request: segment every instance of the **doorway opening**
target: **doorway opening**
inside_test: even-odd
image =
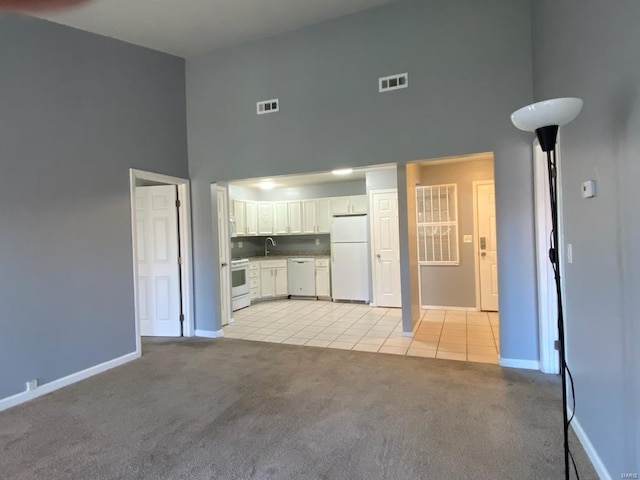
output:
[[[132,231],[136,338],[137,351],[141,352],[141,336],[158,336],[177,337],[194,335],[192,271],[191,225],[189,180],[135,169],[130,169],[130,187]]]
[[[409,216],[409,235],[415,237],[415,252],[410,252],[410,265],[415,265],[421,311],[420,320],[415,324],[414,337],[437,349],[436,358],[498,363],[499,347],[498,281],[494,173],[493,153],[481,153],[463,156],[407,163],[407,200]]]

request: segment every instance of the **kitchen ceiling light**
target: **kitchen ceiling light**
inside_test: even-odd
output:
[[[353,171],[353,169],[351,168],[345,168],[341,169],[337,169],[332,171],[332,174],[335,175],[339,176],[350,175]]]
[[[266,190],[270,190],[274,188],[275,187],[275,183],[273,181],[269,180],[262,180],[258,185],[261,189]]]

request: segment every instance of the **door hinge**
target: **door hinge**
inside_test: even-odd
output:
[[[184,314],[181,313],[179,316],[179,320],[182,324],[183,323],[185,319]]]
[[[558,351],[559,351],[560,347],[560,345],[559,340],[555,340],[554,343],[554,349]]]
[[[182,265],[182,257],[178,257],[177,260],[178,265]]]
[[[181,202],[178,198],[175,203],[176,207],[180,208],[179,207],[181,206]]]

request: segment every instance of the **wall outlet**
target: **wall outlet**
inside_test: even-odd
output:
[[[243,242],[238,242],[238,248],[243,248]]]
[[[464,235],[463,240],[464,243],[473,243],[473,236],[471,235]]]
[[[38,380],[36,379],[32,379],[34,380],[27,381],[26,384],[26,389],[27,391],[31,391],[35,390],[38,386]]]
[[[317,237],[315,240],[315,245],[320,245],[320,241]]]
[[[566,251],[567,263],[569,264],[573,264],[573,253],[572,244],[568,242]]]

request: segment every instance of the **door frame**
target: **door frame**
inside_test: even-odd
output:
[[[552,221],[548,203],[549,194],[546,180],[548,176],[546,158],[539,145],[538,139],[534,139],[532,147],[534,178],[534,212],[536,248],[537,292],[539,347],[540,370],[544,373],[553,374],[559,374],[559,353],[555,348],[554,343],[558,336],[557,317],[557,309],[554,301],[550,301],[555,288],[552,268],[548,259],[549,237],[552,227]],[[560,141],[558,137],[556,165],[558,188],[557,196],[558,208],[558,249],[560,270],[563,291],[565,291],[564,281],[565,265],[565,250],[563,220],[563,197],[560,155]],[[562,301],[567,301],[565,296]]]
[[[394,193],[398,195],[398,188],[389,188],[385,189],[376,189],[367,191],[369,207],[369,234],[370,238],[369,247],[369,254],[371,269],[370,267],[371,274],[370,291],[372,300],[370,304],[372,306],[378,306],[378,301],[376,291],[376,267],[377,263],[374,258],[374,246],[375,236],[373,216],[374,206],[373,198],[375,194]],[[398,207],[398,217],[399,215],[399,205]],[[400,287],[402,294],[402,284]],[[400,232],[398,228],[398,237]]]
[[[227,320],[225,324],[222,320],[222,310],[223,300],[221,298],[219,303],[220,307],[218,313],[221,320],[221,327],[227,325],[234,323],[232,299],[231,258],[231,248],[230,250],[232,224],[231,217],[229,191],[228,187],[220,183],[215,183],[211,184],[212,201],[215,197],[217,207],[217,192],[222,192],[225,198],[226,215],[225,224],[227,225],[226,238],[224,246],[228,260],[227,291],[225,296],[227,305]],[[212,223],[215,228],[214,234],[214,238],[219,244],[220,234],[217,227],[219,221],[217,208],[214,212],[212,208]],[[220,278],[222,274],[220,264],[219,251],[222,245],[218,245],[218,259],[217,268]],[[221,297],[224,295],[222,285],[219,286]]]
[[[181,293],[184,318],[183,333],[184,337],[191,337],[195,335],[194,301],[193,294],[193,262],[192,239],[191,210],[190,180],[131,168],[129,172],[130,182],[130,195],[133,265],[134,293],[134,304],[136,347],[138,353],[141,353],[141,342],[140,321],[138,307],[139,302],[138,279],[137,234],[137,214],[135,190],[136,186],[136,180],[145,180],[167,185],[176,185],[180,204],[178,208],[179,216],[178,226],[179,232],[179,244],[182,261],[180,272],[181,278]]]
[[[478,196],[477,187],[483,185],[493,185],[495,194],[495,179],[491,180],[481,180],[472,182],[473,196],[473,208],[474,236],[473,240],[474,258],[475,280],[475,284],[476,306],[475,311],[482,311],[481,298],[481,290],[480,286],[481,282],[480,275],[479,244],[479,233],[478,210]],[[499,252],[496,252],[497,261],[499,262]]]

